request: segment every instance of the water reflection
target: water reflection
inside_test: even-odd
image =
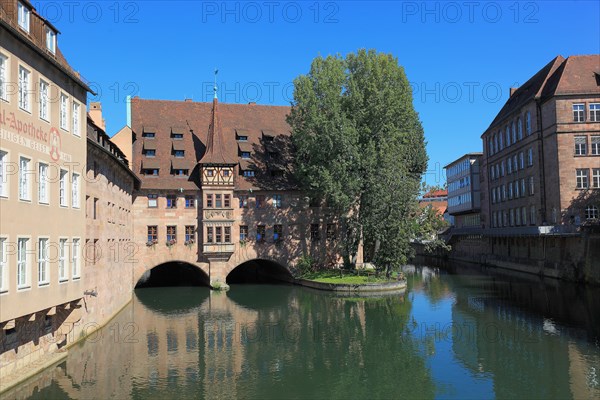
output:
[[[406,292],[381,297],[339,296],[292,286],[250,285],[236,286],[228,293],[211,292],[206,288],[155,288],[138,290],[135,300],[107,326],[85,342],[70,349],[67,360],[57,367],[48,370],[7,394],[7,398],[297,398],[599,398],[600,350],[598,344],[598,291],[537,282],[524,283],[507,277],[489,276],[466,271],[467,275],[447,275],[434,268],[408,266],[405,270],[409,286]]]

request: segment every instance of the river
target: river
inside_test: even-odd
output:
[[[64,362],[41,373],[5,394],[9,398],[55,399],[82,398],[154,399],[231,398],[266,399],[296,398],[317,399],[429,398],[584,399],[600,398],[600,289],[528,277],[512,277],[472,270],[449,274],[435,268],[407,266],[405,270],[409,287],[404,292],[375,297],[344,296],[287,285],[233,285],[228,293],[213,292],[203,287],[146,288],[137,290],[132,302],[105,327],[71,348]]]

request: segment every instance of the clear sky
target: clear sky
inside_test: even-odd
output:
[[[230,102],[288,105],[292,96],[291,83],[296,76],[307,72],[312,59],[318,55],[353,52],[360,48],[371,48],[396,55],[414,89],[414,104],[424,126],[430,163],[426,181],[430,184],[443,183],[442,166],[467,152],[482,150],[480,137],[508,97],[508,87],[520,85],[557,55],[600,54],[600,7],[598,1],[516,1],[382,2],[335,1],[326,2],[264,1],[235,2],[209,1],[33,1],[34,6],[61,30],[59,45],[73,67],[91,82],[98,95],[89,100],[102,102],[108,133],[112,135],[126,123],[125,99],[128,94],[155,99],[210,101],[212,94],[213,70],[218,67],[219,101]]]

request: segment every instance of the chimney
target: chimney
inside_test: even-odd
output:
[[[518,89],[519,88],[511,87],[510,90],[509,97],[513,97],[512,96]]]
[[[106,131],[105,122],[105,121],[102,116],[102,107],[100,102],[90,102],[90,107],[89,114],[94,124],[101,128],[102,130]]]
[[[250,102],[247,104],[252,105],[256,105],[256,102]]]
[[[183,101],[188,102],[193,102],[193,100],[189,98],[187,98]]]

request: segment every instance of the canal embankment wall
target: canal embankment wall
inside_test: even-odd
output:
[[[586,230],[577,235],[567,236],[554,236],[521,238],[517,237],[493,238],[483,236],[479,238],[453,238],[450,251],[439,250],[429,254],[421,244],[414,244],[413,246],[417,255],[432,260],[439,259],[443,265],[447,261],[457,262],[514,271],[567,281],[578,282],[600,285],[600,232]]]

